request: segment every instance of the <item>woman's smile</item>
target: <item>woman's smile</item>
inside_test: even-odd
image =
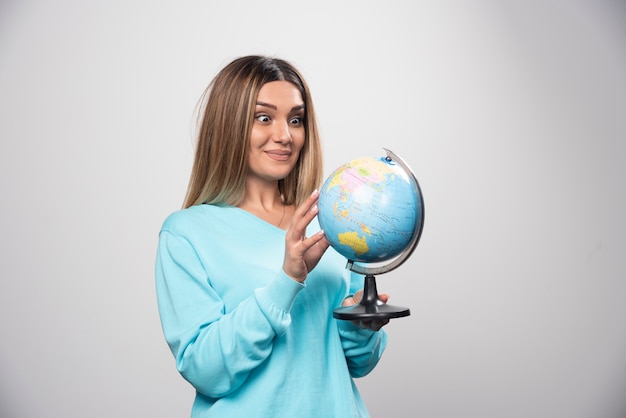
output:
[[[272,159],[278,161],[288,161],[290,157],[293,154],[288,150],[268,150],[270,151],[265,151],[268,156]]]

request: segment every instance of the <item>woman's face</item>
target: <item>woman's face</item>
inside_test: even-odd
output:
[[[268,181],[284,179],[295,166],[305,141],[305,130],[304,125],[305,111],[304,102],[298,88],[292,83],[285,81],[275,81],[264,84],[258,93],[251,136],[248,161],[249,167],[249,175]]]

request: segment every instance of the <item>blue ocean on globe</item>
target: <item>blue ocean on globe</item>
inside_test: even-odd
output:
[[[331,246],[350,261],[365,263],[378,263],[390,260],[402,253],[407,247],[420,225],[421,198],[412,178],[402,167],[392,160],[387,158],[364,157],[350,162],[339,167],[328,177],[320,191],[318,220]]]

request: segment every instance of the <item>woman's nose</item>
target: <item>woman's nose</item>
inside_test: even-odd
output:
[[[290,142],[292,138],[291,139],[291,134],[288,121],[275,121],[273,128],[273,140],[277,142]]]

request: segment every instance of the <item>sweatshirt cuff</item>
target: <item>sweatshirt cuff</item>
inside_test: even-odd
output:
[[[299,283],[292,279],[281,269],[280,273],[266,286],[255,291],[257,299],[262,305],[274,307],[283,312],[289,313],[298,293],[305,288],[305,284]]]

